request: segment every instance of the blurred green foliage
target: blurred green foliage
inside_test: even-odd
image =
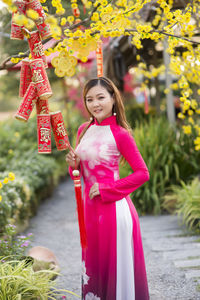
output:
[[[136,121],[136,126],[134,130],[134,137],[139,150],[148,168],[150,175],[150,180],[138,189],[132,193],[131,197],[135,206],[140,214],[145,214],[149,213],[158,214],[163,212],[162,204],[164,196],[172,184],[180,184],[181,180],[185,181],[189,180],[199,173],[200,157],[200,152],[195,151],[194,148],[192,138],[183,134],[182,130],[177,126],[176,128],[171,126],[165,117],[154,118],[150,116],[149,120],[142,123]],[[128,163],[124,166],[120,167],[120,176],[124,177],[133,172]]]
[[[182,223],[186,225],[188,229],[194,231],[199,234],[200,232],[200,178],[196,177],[190,182],[186,183],[181,180],[181,186],[173,185],[171,188],[171,192],[165,195],[163,204],[163,208],[172,213],[177,213],[182,222]]]

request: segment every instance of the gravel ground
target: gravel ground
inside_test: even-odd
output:
[[[81,251],[79,241],[79,236],[76,212],[76,207],[73,184],[70,179],[66,179],[66,182],[61,183],[56,189],[52,197],[46,200],[41,204],[37,215],[31,219],[29,228],[24,233],[32,232],[35,236],[31,246],[43,246],[52,250],[55,254],[60,264],[62,277],[61,275],[58,280],[58,286],[74,292],[80,295],[81,279]],[[145,216],[140,218],[145,256],[151,300],[200,300],[200,295],[196,288],[197,284],[193,279],[186,279],[184,270],[175,267],[173,261],[164,257],[164,253],[171,251],[174,253],[178,249],[186,244],[191,245],[190,237],[185,242],[182,237],[176,237],[184,232],[178,225],[176,216]],[[66,300],[71,300],[78,299],[77,297],[69,295]],[[193,250],[191,246],[191,256]]]

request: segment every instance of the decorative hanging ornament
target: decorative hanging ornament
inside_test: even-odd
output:
[[[40,99],[46,99],[52,96],[52,92],[51,88],[46,71],[45,70],[44,64],[42,59],[35,59],[30,63],[32,74],[32,81],[36,83],[37,95],[38,95]]]
[[[39,17],[37,20],[37,21],[42,23],[45,20],[46,16],[42,6],[40,2],[41,1],[35,0],[26,0],[26,10],[30,10],[29,9],[36,11],[38,13]]]
[[[10,39],[12,39],[23,40],[24,38],[23,32],[22,30],[23,26],[19,26],[19,25],[15,23],[14,18],[15,20],[16,13],[12,13],[11,28],[11,32]]]
[[[57,149],[60,151],[68,149],[70,145],[69,143],[68,136],[66,131],[62,114],[59,110],[58,112],[56,112],[50,113],[51,124]]]
[[[103,57],[102,46],[102,42],[101,40],[97,42],[96,59],[97,57],[97,76],[99,77],[103,77]]]
[[[48,114],[39,114],[41,115],[37,115],[37,126],[38,144],[38,153],[51,153],[51,132],[50,115]]]
[[[18,13],[23,14],[25,14],[26,8],[26,2],[23,0],[14,0],[13,3],[17,8]]]
[[[48,38],[52,36],[50,28],[49,23],[48,25],[45,21],[39,22],[41,21],[36,21],[36,26],[40,33],[41,37],[43,40]]]
[[[43,45],[41,39],[39,31],[37,30],[38,31],[28,32],[29,38],[28,36],[28,41],[29,47],[31,54],[32,58],[35,59],[41,58],[43,61],[45,68],[48,68],[48,66],[45,54],[44,53]]]
[[[23,59],[21,64],[20,81],[19,93],[19,97],[24,97],[25,94],[27,90],[29,85],[30,85],[31,81],[32,74],[30,66],[30,61],[27,57],[26,59]]]
[[[30,115],[37,100],[37,95],[36,90],[35,83],[31,82],[24,96],[23,100],[22,100],[17,112],[15,115],[15,118],[26,122],[27,121],[28,121]]]
[[[81,245],[83,249],[87,247],[87,242],[86,229],[84,215],[84,211],[82,195],[81,181],[80,174],[78,170],[74,170],[73,172],[74,180],[74,185],[76,198],[77,208],[78,219],[80,236]]]
[[[39,99],[38,97],[36,104],[36,110],[38,115],[41,114],[49,114],[49,110],[48,99]]]
[[[13,39],[23,40],[24,38],[23,31],[21,30],[25,27],[19,25],[15,22],[15,18],[16,16],[21,14],[21,15],[25,14],[26,7],[25,6],[25,1],[16,0],[13,4],[16,6],[17,6],[17,11],[13,13],[12,12],[11,29],[11,33],[10,38]]]

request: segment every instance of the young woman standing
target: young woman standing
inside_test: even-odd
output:
[[[150,179],[146,165],[139,152],[126,119],[123,102],[120,93],[112,81],[103,77],[87,81],[83,93],[85,106],[90,116],[90,121],[81,125],[78,130],[75,153],[69,152],[66,157],[71,177],[73,178],[72,172],[76,164],[79,168],[84,180],[84,209],[88,247],[82,250],[83,273],[82,278],[82,300],[148,300],[149,296],[142,242],[138,215],[129,195],[143,184]],[[124,178],[119,179],[119,163],[121,159],[127,161],[133,169],[133,173]]]

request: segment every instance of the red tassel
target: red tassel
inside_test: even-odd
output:
[[[74,170],[73,173],[74,177],[75,175],[74,183],[77,206],[77,208],[79,227],[81,244],[82,248],[86,248],[87,247],[86,230],[84,219],[84,212],[82,194],[81,185],[81,181],[78,170]],[[78,172],[78,173],[76,176],[75,174]]]
[[[144,110],[145,114],[148,114],[149,112],[149,106],[148,99],[146,91],[144,91],[144,99],[145,97]]]

